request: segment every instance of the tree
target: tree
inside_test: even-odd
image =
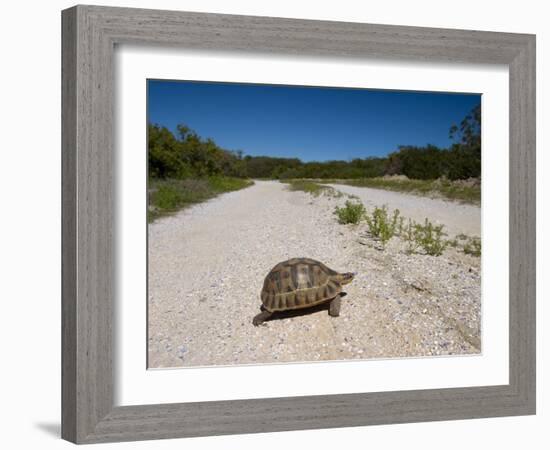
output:
[[[449,164],[449,178],[454,179],[460,179],[481,176],[481,104],[479,104],[461,121],[460,128],[454,125],[450,128],[450,137],[456,140],[451,149],[451,164]]]
[[[460,128],[454,124],[451,127],[449,131],[449,137],[456,140],[460,144],[470,148],[481,148],[481,103],[473,108],[467,116],[460,122]]]
[[[181,144],[167,128],[156,125],[148,125],[148,159],[149,173],[151,177],[165,178],[169,177],[174,178],[182,178],[190,175],[191,169],[181,157]]]

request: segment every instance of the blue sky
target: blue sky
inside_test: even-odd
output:
[[[293,86],[148,80],[148,121],[176,131],[176,124],[183,123],[205,138],[210,137],[223,148],[230,150],[242,150],[245,155],[262,155],[282,157],[298,157],[304,161],[345,160],[375,156],[384,156],[397,149],[399,145],[422,145],[431,144],[446,148],[452,143],[448,136],[450,126],[454,123],[458,124],[467,113],[482,100],[480,94],[457,94],[339,88],[320,88]]]

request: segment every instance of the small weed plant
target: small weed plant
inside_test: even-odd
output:
[[[336,207],[334,212],[336,215],[340,224],[358,224],[362,219],[365,215],[366,211],[364,205],[360,202],[354,202],[347,200],[344,207]]]
[[[385,204],[383,207],[375,207],[371,214],[366,214],[365,218],[368,226],[369,232],[372,236],[380,240],[383,246],[394,236],[399,233],[397,231],[403,227],[403,219],[400,215],[400,211],[396,209],[391,216]]]
[[[457,248],[459,244],[457,239],[455,238],[456,239],[447,240],[447,244],[448,246],[453,248]]]
[[[434,225],[426,218],[423,225],[419,224],[414,224],[414,240],[418,246],[422,247],[426,254],[434,256],[440,256],[448,245],[448,241],[443,238],[447,235],[443,231],[444,225]]]
[[[480,257],[481,255],[481,239],[477,237],[471,237],[473,238],[469,238],[463,246],[463,250],[465,254],[469,254],[473,256]]]
[[[462,233],[457,235],[454,239],[446,241],[449,246],[463,251],[465,254],[469,254],[473,256],[480,257],[481,255],[481,239],[478,237],[471,237]]]
[[[418,235],[418,224],[410,219],[409,218],[407,223],[402,229],[400,234],[403,239],[406,243],[406,250],[405,250],[407,254],[412,254],[416,252],[420,246]]]

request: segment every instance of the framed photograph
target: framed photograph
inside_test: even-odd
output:
[[[62,12],[63,297],[62,302],[62,436],[77,444],[535,414],[535,39],[534,35],[87,6],[76,6]]]

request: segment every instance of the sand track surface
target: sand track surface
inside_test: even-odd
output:
[[[312,196],[306,193],[289,191],[285,185],[274,181],[257,181],[253,186],[221,196],[151,223],[148,230],[149,258],[148,283],[148,355],[150,367],[178,367],[353,359],[364,358],[425,356],[476,353],[480,352],[480,260],[452,249],[437,257],[420,254],[406,255],[401,239],[392,239],[384,251],[368,234],[365,225],[339,225],[333,213],[335,206],[344,204],[347,196]],[[299,315],[281,316],[258,327],[252,326],[252,319],[260,310],[260,292],[264,277],[275,264],[289,258],[303,256],[318,259],[337,271],[357,271],[356,279],[346,287],[339,318],[331,318],[324,307]],[[334,186],[339,190],[358,195],[367,206],[387,204],[390,209],[398,207],[405,216],[419,220],[425,216],[446,224],[452,231],[476,234],[475,217],[480,217],[478,208],[466,214],[459,204],[374,189]],[[413,214],[419,209],[423,210],[418,217]]]

